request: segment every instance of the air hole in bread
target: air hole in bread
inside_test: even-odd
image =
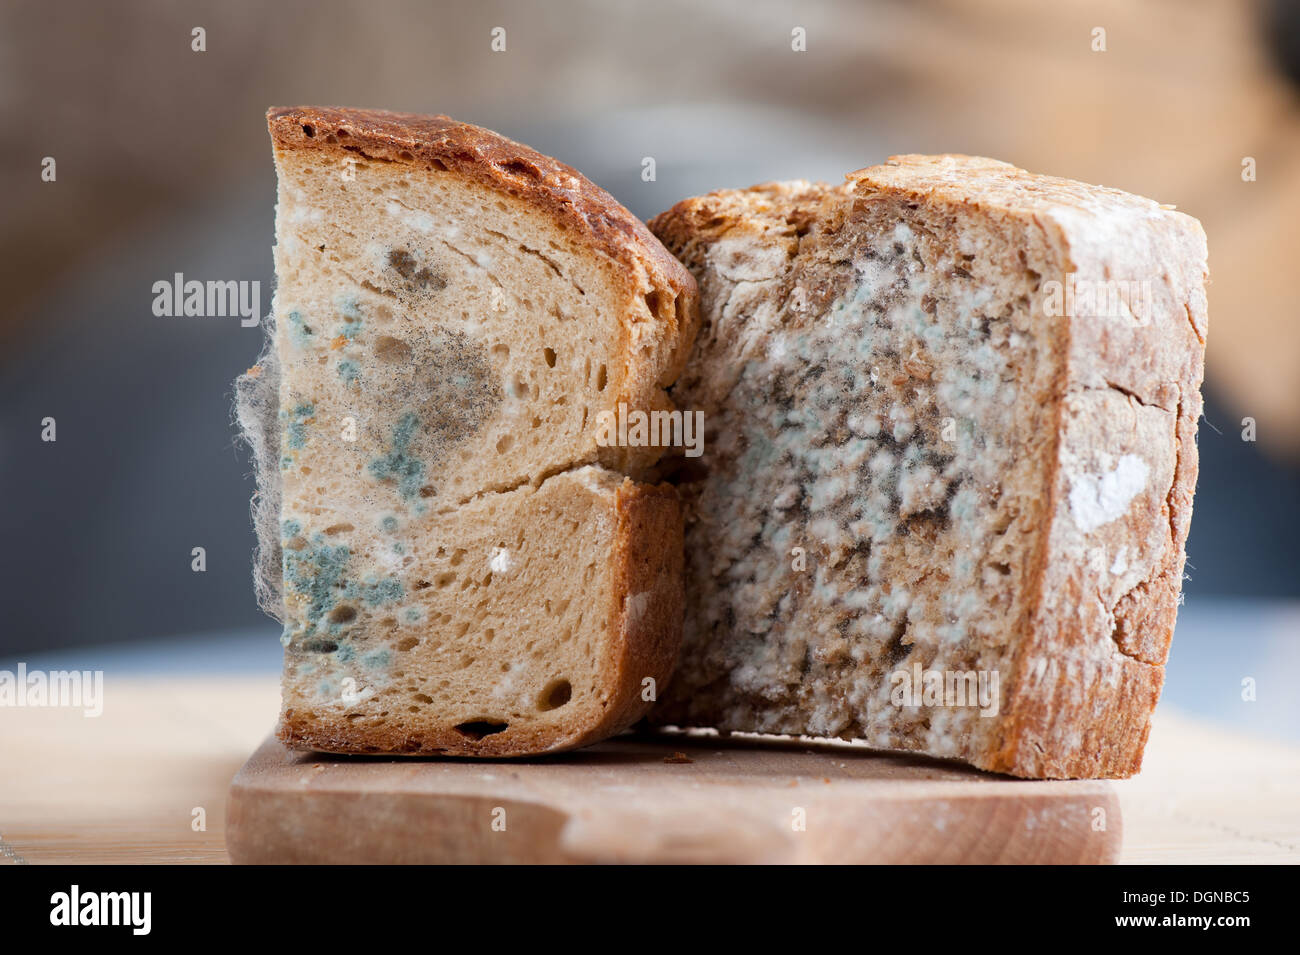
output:
[[[507,434],[501,437],[496,444],[496,450],[498,454],[503,454],[509,451],[514,441],[513,436]]]
[[[305,136],[309,138],[314,138],[315,134],[314,126],[309,125],[305,124],[301,127]]]
[[[390,336],[381,336],[375,341],[374,350],[375,356],[382,361],[390,363],[407,362],[412,356],[412,350],[410,345],[400,339]]]
[[[462,735],[475,740],[480,740],[487,736],[496,734],[505,731],[510,725],[506,722],[486,720],[474,720],[458,724],[453,728]]]
[[[397,643],[396,648],[397,649],[404,652],[412,649],[419,644],[418,638],[412,637],[405,637]]]
[[[533,163],[520,159],[515,159],[501,164],[497,167],[503,171],[511,173],[525,178],[538,179],[541,177],[541,172]]]
[[[567,679],[561,679],[552,682],[544,689],[539,699],[538,706],[539,710],[548,711],[560,708],[569,702],[572,696],[572,685]]]
[[[607,368],[603,363],[599,368],[597,373],[596,384],[597,391],[602,391],[605,389],[607,382]]]
[[[646,294],[644,298],[648,309],[651,315],[656,317],[659,313],[659,294],[658,290],[653,290]]]
[[[350,605],[344,604],[336,607],[329,613],[328,618],[331,623],[345,623],[350,622],[356,618],[357,614],[356,608]]]
[[[354,530],[354,526],[350,523],[341,523],[328,526],[324,532],[327,535],[333,535],[350,532]]]
[[[554,368],[556,364],[556,354],[554,350],[546,346],[543,350],[544,359],[549,368]]]

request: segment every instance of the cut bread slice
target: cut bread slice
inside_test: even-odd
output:
[[[666,391],[689,351],[697,316],[694,281],[633,216],[571,168],[486,130],[448,119],[373,111],[297,108],[267,114],[279,179],[273,350],[239,386],[240,418],[259,457],[260,594],[267,609],[285,622],[286,666],[281,738],[288,743],[347,752],[442,752],[461,755],[521,755],[577,745],[620,730],[645,709],[640,681],[665,679],[680,625],[680,569],[667,554],[650,553],[653,582],[628,570],[642,552],[673,546],[671,492],[610,482],[645,477],[663,448],[604,446],[596,420],[618,408],[667,409]],[[500,538],[503,551],[525,550],[512,573],[485,571],[475,548]],[[537,702],[566,680],[573,696],[550,709]],[[588,538],[567,540],[546,522],[563,513],[563,527],[579,527]],[[468,562],[451,591],[439,586],[461,558]],[[619,471],[617,478],[586,470],[576,484],[570,472],[595,465]],[[477,737],[465,725],[509,725]]]
[[[1195,440],[1206,326],[1204,234],[1195,219],[1122,192],[1032,174],[996,161],[962,156],[903,156],[850,175],[847,185],[771,184],[687,200],[651,222],[651,228],[698,277],[703,317],[696,352],[671,397],[680,408],[705,412],[705,472],[687,486],[687,622],[679,673],[652,718],[662,723],[743,731],[857,738],[879,747],[960,759],[985,769],[1031,777],[1127,776],[1137,771],[1161,684],[1179,597],[1197,463]]]
[[[599,467],[589,466],[507,492],[479,496],[451,514],[427,518],[404,516],[341,527],[335,521],[357,519],[355,514],[285,512],[284,545],[287,613],[291,620],[320,620],[315,629],[287,643],[280,739],[290,745],[324,751],[489,756],[558,751],[602,739],[639,719],[670,674],[681,633],[681,512],[672,488],[639,484]]]

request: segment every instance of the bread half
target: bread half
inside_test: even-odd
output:
[[[1206,245],[1199,222],[1148,200],[966,156],[902,156],[850,175],[843,186],[783,182],[685,200],[649,225],[698,278],[704,316],[696,350],[672,397],[679,407],[705,412],[705,467],[687,490],[687,620],[681,666],[654,719],[665,724],[862,739],[879,748],[918,751],[1028,778],[1126,776],[1138,771],[1175,623],[1197,467],[1196,439],[1206,326]]]
[[[668,408],[666,394],[689,350],[697,316],[694,280],[627,210],[568,166],[489,131],[441,117],[297,107],[267,114],[279,180],[273,349],[239,385],[241,418],[262,463],[257,504],[264,606],[283,620],[286,654],[281,739],[292,745],[335,751],[510,756],[567,748],[617,732],[641,715],[668,674],[680,635],[680,516],[673,490],[638,484],[663,448],[604,446],[595,423],[604,411]]]

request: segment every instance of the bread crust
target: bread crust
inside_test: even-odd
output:
[[[1084,308],[1050,321],[1051,354],[1056,372],[1047,399],[1055,410],[1048,472],[1043,477],[1043,520],[1029,574],[1029,608],[1016,639],[997,728],[969,759],[983,769],[1029,777],[1123,777],[1137,773],[1163,678],[1180,592],[1197,466],[1196,439],[1207,322],[1205,235],[1197,221],[1154,202],[1119,191],[1026,172],[1006,163],[979,157],[908,155],[849,174],[847,187],[774,183],[687,199],[650,221],[651,229],[691,267],[700,268],[709,245],[737,234],[795,248],[806,215],[828,219],[855,202],[939,203],[976,211],[1035,235],[1035,247],[1045,250],[1055,279],[1151,283],[1146,312],[1121,323]],[[1088,464],[1139,452],[1151,476],[1134,505],[1104,525],[1081,530],[1071,505],[1071,490]],[[1034,320],[1050,320],[1038,309]]]

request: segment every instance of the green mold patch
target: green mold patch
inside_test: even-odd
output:
[[[321,532],[305,535],[299,520],[286,520],[281,524],[284,535],[282,562],[285,595],[292,599],[288,606],[296,620],[286,623],[282,642],[288,643],[294,634],[305,638],[299,645],[300,650],[315,653],[335,653],[346,645],[347,635],[357,626],[360,606],[374,608],[396,603],[403,599],[405,591],[400,577],[371,575],[361,580],[350,577],[355,561],[348,544],[333,543]],[[341,662],[351,657],[339,656]]]
[[[360,376],[360,367],[356,361],[349,359],[344,359],[339,362],[337,366],[337,371],[346,386],[351,385],[359,380]]]
[[[315,342],[316,330],[310,326],[299,311],[293,310],[288,314],[287,319],[293,343],[300,348],[309,347]]]
[[[399,493],[403,500],[413,500],[420,492],[425,472],[424,463],[412,453],[412,445],[421,420],[412,412],[406,412],[392,429],[389,452],[371,461],[367,470],[379,481],[387,483],[396,483]]]
[[[362,317],[360,304],[357,298],[353,295],[344,294],[337,296],[334,300],[334,304],[339,314],[349,321],[360,321]]]
[[[323,534],[318,533],[308,542],[298,549],[284,548],[283,553],[283,577],[286,590],[296,594],[306,602],[304,633],[310,634],[315,632],[323,617],[335,607],[340,595],[337,591],[345,582],[345,576],[351,556],[349,548],[344,544],[333,545],[327,542]]]
[[[292,450],[300,450],[305,447],[307,432],[309,426],[315,414],[315,405],[310,402],[302,402],[291,409],[282,409],[279,416],[283,427],[284,441],[286,447]]]
[[[404,591],[400,579],[394,576],[383,578],[371,577],[360,583],[348,581],[343,588],[343,596],[350,600],[360,600],[370,607],[377,607],[396,602],[402,598]]]

